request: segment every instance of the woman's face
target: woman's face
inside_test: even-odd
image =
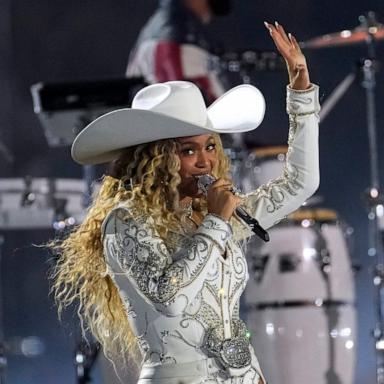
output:
[[[202,193],[198,191],[196,175],[211,174],[218,160],[218,157],[216,147],[216,142],[214,136],[210,134],[206,134],[204,135],[193,136],[178,138],[177,141],[177,154],[180,160],[180,169],[179,173],[181,178],[181,182],[179,188],[180,197],[182,198],[186,196],[193,197],[200,197]]]

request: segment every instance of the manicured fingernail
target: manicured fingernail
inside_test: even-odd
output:
[[[288,33],[288,36],[291,41],[292,37],[291,33]]]
[[[273,31],[270,25],[266,22],[264,22],[265,27],[267,28],[270,33],[274,32]]]
[[[279,24],[276,20],[275,23],[276,28],[280,27],[279,26]]]

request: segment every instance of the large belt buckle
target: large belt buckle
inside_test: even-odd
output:
[[[215,357],[216,357],[225,368],[233,368],[237,369],[247,367],[251,362],[251,354],[249,348],[249,341],[247,337],[247,331],[244,323],[240,320],[235,320],[232,327],[233,338],[223,340],[222,335],[222,329],[219,327],[211,328],[207,331],[205,345],[208,351]]]
[[[247,339],[240,337],[235,337],[237,338],[227,339],[222,342],[220,354],[221,361],[224,363],[224,366],[232,368],[243,368],[251,363],[251,357],[249,349],[249,343]]]

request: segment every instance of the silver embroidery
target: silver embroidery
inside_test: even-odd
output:
[[[272,213],[281,208],[285,199],[286,194],[293,196],[297,195],[302,186],[299,182],[299,173],[298,169],[287,161],[286,162],[283,171],[283,175],[266,184],[261,186],[255,191],[246,196],[254,196],[265,199],[267,202],[266,209],[268,213]],[[292,150],[292,146],[297,130],[297,123],[294,116],[290,116],[290,126],[288,142],[289,147],[287,155],[288,160]]]
[[[131,303],[127,295],[124,291],[120,290],[119,293],[123,303],[125,311],[128,317],[137,317],[137,314],[133,308]]]
[[[120,245],[117,255],[119,263],[123,270],[131,276],[134,277],[139,289],[154,302],[168,304],[174,299],[178,291],[183,287],[191,283],[199,274],[207,262],[212,251],[212,247],[205,239],[205,234],[200,234],[194,237],[194,241],[189,241],[189,250],[183,250],[184,257],[178,256],[178,260],[170,264],[168,253],[164,243],[154,232],[151,228],[144,228],[135,221],[129,219],[125,221],[126,228],[123,234],[117,234],[118,244]],[[229,233],[223,229],[212,220],[208,220],[204,225],[208,228],[213,228],[220,231],[222,239],[228,239]],[[195,261],[192,270],[188,263],[188,261]],[[149,238],[151,241],[145,240]]]

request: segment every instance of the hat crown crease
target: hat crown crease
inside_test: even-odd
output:
[[[193,124],[204,127],[207,125],[207,112],[204,100],[199,89],[194,84],[190,83],[186,86],[185,82],[177,81],[164,84],[155,84],[144,89],[137,94],[132,103],[132,108],[146,110],[162,114]]]

